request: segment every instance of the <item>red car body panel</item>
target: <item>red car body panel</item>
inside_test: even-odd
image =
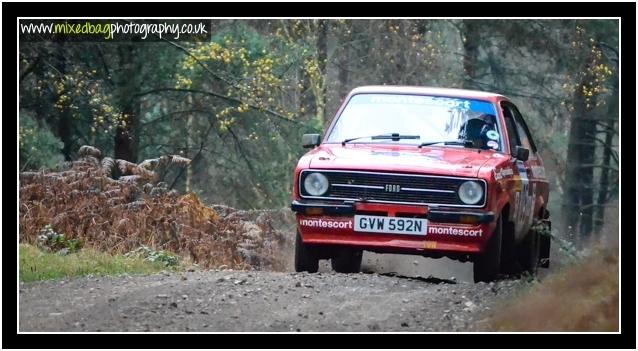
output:
[[[465,90],[416,87],[397,87],[375,86],[354,89],[345,99],[326,131],[325,135],[329,135],[344,107],[353,95],[369,93],[397,93],[475,99],[492,103],[496,109],[504,147],[502,151],[472,149],[441,146],[426,146],[419,148],[413,145],[323,143],[300,158],[295,171],[292,197],[293,201],[314,201],[302,198],[299,187],[299,177],[302,170],[322,170],[363,171],[473,178],[483,179],[487,184],[486,204],[479,208],[472,208],[472,212],[500,214],[508,206],[507,220],[515,224],[513,236],[517,242],[523,239],[534,219],[540,217],[548,202],[549,189],[540,155],[530,149],[529,159],[524,162],[515,160],[511,155],[501,102],[511,103],[506,97],[496,94]],[[354,232],[352,215],[337,216],[333,215],[297,213],[297,225],[304,244],[345,245],[380,252],[409,253],[435,257],[446,256],[470,255],[482,252],[496,225],[496,221],[477,224],[451,223],[439,223],[428,220],[427,235],[410,235]],[[425,215],[434,208],[449,211],[462,211],[467,209],[444,206],[408,205],[400,204],[355,202],[356,213],[374,213],[378,215],[393,217],[397,214],[418,216]]]

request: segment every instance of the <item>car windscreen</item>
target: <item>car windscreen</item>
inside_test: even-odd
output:
[[[501,150],[500,134],[494,105],[490,102],[470,99],[431,96],[399,94],[378,94],[358,94],[351,97],[325,141],[329,143],[339,143],[349,139],[356,139],[356,143],[389,143],[418,145],[422,143],[483,139],[482,144],[489,149]],[[371,137],[389,134],[409,135],[414,137],[408,138],[382,139]]]

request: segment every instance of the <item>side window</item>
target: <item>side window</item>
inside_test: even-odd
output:
[[[516,128],[516,125],[514,121],[514,117],[508,105],[502,104],[501,106],[502,108],[506,126],[509,144],[511,152],[512,153],[514,152],[515,146],[521,146]]]
[[[527,148],[532,152],[536,153],[536,147],[534,143],[528,128],[520,113],[516,107],[513,107],[513,111],[519,136],[520,136],[523,147]]]
[[[529,141],[529,139],[523,128],[519,122],[517,121],[516,125],[517,131],[520,137],[520,140],[521,146],[533,152],[533,150]]]

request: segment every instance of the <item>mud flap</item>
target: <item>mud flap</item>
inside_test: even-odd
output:
[[[543,223],[546,227],[547,232],[541,232],[541,235],[539,236],[540,242],[539,241],[540,246],[539,251],[539,266],[543,268],[549,268],[550,260],[549,261],[550,254],[551,236],[548,234],[551,233],[551,222],[548,220],[543,220]]]

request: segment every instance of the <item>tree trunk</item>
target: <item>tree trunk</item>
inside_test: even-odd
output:
[[[115,158],[122,159],[133,162],[137,162],[137,153],[139,121],[139,103],[137,99],[133,98],[134,93],[139,89],[137,82],[141,73],[136,71],[140,68],[136,63],[137,59],[134,45],[125,45],[123,44],[118,47],[118,51],[120,67],[121,72],[118,80],[119,90],[118,102],[121,113],[124,117],[124,123],[117,123],[116,132],[114,139],[114,150]]]
[[[578,223],[578,209],[580,205],[580,180],[578,174],[579,169],[578,167],[580,152],[579,154],[578,143],[581,139],[583,134],[581,126],[578,122],[578,113],[582,113],[582,109],[577,108],[577,112],[573,114],[570,127],[566,165],[567,170],[565,178],[565,195],[563,199],[563,209],[564,217],[563,230],[569,237],[577,238],[576,228]],[[581,92],[575,92],[575,99],[577,99]],[[575,106],[582,106],[582,103],[575,102]]]
[[[326,94],[326,78],[327,46],[328,24],[326,20],[319,20],[317,31],[317,57],[320,74],[320,78],[317,96],[316,97],[316,109],[317,117],[326,124],[325,108]]]
[[[72,133],[72,124],[70,111],[67,103],[65,103],[58,113],[57,130],[57,134],[63,144],[62,152],[65,158],[65,160],[70,161],[73,150]],[[64,76],[60,78],[64,79],[67,74],[65,44],[60,42],[56,55],[59,60],[58,69],[62,76]],[[57,99],[60,96],[56,96]]]
[[[50,118],[51,114],[51,106],[55,103],[52,100],[52,96],[49,89],[37,89],[36,96],[35,107],[34,105],[35,118],[38,123],[39,127],[44,127],[45,125],[50,127],[52,122]],[[40,81],[46,81],[46,76],[45,76],[42,62],[41,63],[41,59],[34,68],[34,74],[36,82],[36,86],[40,86]]]
[[[479,50],[480,36],[480,22],[476,20],[462,20],[462,27],[461,38],[464,50],[463,65],[465,77],[463,84],[463,88],[471,89],[476,88],[476,84],[474,82],[477,76]]]
[[[580,236],[583,241],[587,240],[592,231],[593,225],[594,191],[594,167],[589,167],[585,168],[580,168],[579,174],[580,180],[580,188],[579,192],[580,196]],[[580,164],[594,164],[595,153],[596,149],[594,138],[596,134],[596,124],[590,117],[585,120],[580,122],[582,132],[584,136],[580,144],[579,151]],[[585,117],[587,114],[587,109],[585,109]]]
[[[587,102],[583,94],[584,89],[592,77],[586,73],[582,78],[573,95],[574,109],[572,114],[569,135],[566,165],[567,170],[565,180],[566,189],[562,207],[565,220],[563,224],[563,231],[571,237],[575,238],[577,243],[581,244],[585,242],[591,232],[593,224],[593,181],[594,167],[582,168],[582,164],[593,164],[595,153],[595,141],[596,125],[589,112],[595,104],[595,100]],[[582,69],[587,72],[595,58],[590,55]]]
[[[604,225],[605,207],[604,207],[609,198],[609,176],[610,168],[601,168],[600,185],[597,196],[597,206],[595,211],[594,228],[594,232],[599,233]],[[612,146],[613,136],[614,136],[612,131],[615,125],[615,121],[611,120],[608,126],[610,128],[605,132],[605,136],[602,165],[610,165],[611,161]]]
[[[610,194],[614,189],[609,189],[610,185],[610,169],[603,167],[601,171],[600,181],[600,185],[597,198],[597,205],[595,213],[594,226],[594,231],[599,233],[604,225],[605,215],[605,206],[610,198]],[[611,158],[613,149],[612,145],[615,134],[615,116],[618,116],[619,110],[617,94],[614,94],[608,102],[607,118],[609,118],[609,122],[606,126],[605,135],[602,164],[606,166],[610,166],[612,161]],[[612,83],[614,92],[617,92],[618,86],[618,75],[614,74]]]
[[[189,112],[187,119],[186,138],[186,156],[192,160],[193,155],[191,155],[191,148],[192,144],[191,142],[192,136],[191,138],[193,126],[193,114]],[[186,193],[192,192],[192,185],[193,169],[192,162],[190,162],[187,167],[186,174],[186,183],[185,187]],[[191,93],[188,96],[188,106],[193,106],[193,99]]]
[[[348,69],[350,64],[349,62],[350,56],[350,44],[346,44],[342,47],[342,51],[338,70],[339,92],[339,101],[345,97],[348,93],[350,89],[349,84],[349,73]]]

